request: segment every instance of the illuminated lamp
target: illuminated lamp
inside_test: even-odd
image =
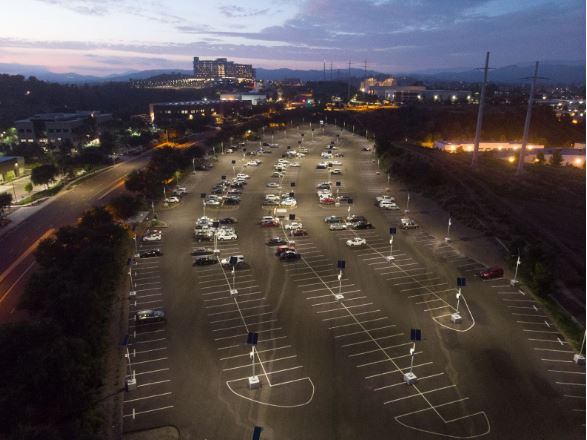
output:
[[[578,158],[576,158],[575,161],[574,161],[577,166],[580,166],[582,163],[582,159]]]
[[[515,161],[515,157],[514,156],[510,156],[508,159],[509,162],[512,163]]]

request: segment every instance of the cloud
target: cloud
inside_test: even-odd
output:
[[[246,8],[235,5],[221,5],[218,9],[227,17],[231,18],[235,18],[252,17],[265,15],[270,12],[270,8],[262,9],[256,9]]]
[[[112,1],[108,0],[37,0],[37,1],[48,4],[62,7],[80,14],[88,15],[101,16],[107,15],[109,8],[113,3]]]

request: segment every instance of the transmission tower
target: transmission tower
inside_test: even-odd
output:
[[[473,153],[471,167],[477,167],[479,146],[481,132],[483,115],[485,96],[486,86],[489,67],[489,60],[490,52],[487,52],[486,55],[485,67],[483,68],[484,72],[483,82],[480,97],[476,130],[474,144],[474,149]]]

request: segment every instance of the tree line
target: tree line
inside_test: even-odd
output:
[[[108,338],[112,304],[117,301],[116,293],[124,276],[129,246],[129,235],[127,230],[117,222],[107,209],[102,207],[88,210],[75,226],[63,226],[51,237],[41,242],[34,254],[38,268],[31,277],[17,307],[29,313],[29,320],[0,326],[0,370],[4,374],[0,385],[0,412],[5,416],[0,418],[0,437],[10,439],[45,439],[49,440],[82,439],[99,439],[102,420],[98,405],[106,373],[105,354],[112,341]]]

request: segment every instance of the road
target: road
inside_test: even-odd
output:
[[[233,159],[241,170],[242,154],[223,155],[213,170],[189,176],[184,183],[189,192],[179,205],[160,210],[159,217],[169,224],[160,243],[141,244],[141,249],[161,248],[163,257],[136,260],[132,272],[136,297],[131,298],[130,310],[164,307],[168,322],[136,326],[130,319],[128,349],[138,388],[124,394],[124,428],[126,432],[166,425],[176,425],[186,439],[250,439],[254,425],[263,427],[262,439],[425,439],[429,438],[548,439],[584,438],[585,370],[572,363],[573,352],[543,308],[521,289],[510,287],[509,278],[482,282],[472,275],[495,260],[482,261],[463,253],[461,243],[473,248],[485,242],[453,235],[455,242],[444,242],[447,214],[420,196],[412,196],[408,213],[423,226],[419,230],[397,231],[393,246],[394,260],[390,261],[389,227],[397,226],[405,208],[402,185],[377,174],[372,154],[360,151],[366,140],[343,131],[339,151],[344,153],[340,190],[353,196],[352,213],[365,215],[376,229],[330,232],[322,219],[328,215],[347,215],[348,206],[319,206],[314,186],[327,178],[327,171],[315,169],[322,148],[340,132],[329,126],[324,135],[304,129],[310,153],[299,168],[289,168],[281,190],[295,190],[298,207],[291,210],[310,235],[294,238],[302,259],[296,262],[280,262],[264,241],[285,231],[260,227],[256,222],[269,211],[260,205],[275,160],[301,138],[298,130],[291,128],[274,136],[280,147],[272,154],[263,155],[263,165],[244,169],[251,177],[239,206],[206,211],[207,216],[236,216],[239,240],[220,244],[220,257],[243,253],[248,264],[233,273],[218,266],[191,267],[190,248],[200,245],[191,238],[195,218],[204,214],[200,196],[224,175],[232,176]],[[388,188],[397,196],[403,211],[384,211],[374,206],[374,197]],[[260,338],[252,360],[262,388],[250,391],[247,385],[253,369],[246,340],[247,332],[257,332]],[[462,322],[454,325],[449,316],[456,311],[456,276],[467,277],[459,304]],[[367,247],[350,250],[344,241],[357,235],[367,239]],[[418,376],[417,385],[405,385],[402,375],[410,370]],[[410,329],[421,329],[423,339],[412,345]],[[337,262],[343,258],[346,264],[339,286]],[[413,364],[409,348],[414,348]]]
[[[39,241],[61,226],[74,223],[84,211],[93,206],[105,204],[110,198],[120,193],[123,189],[123,178],[132,171],[145,166],[148,161],[148,156],[139,156],[117,164],[92,177],[86,178],[68,189],[62,191],[41,209],[37,211],[15,227],[3,234],[0,238],[0,246],[2,250],[0,254],[0,323],[20,320],[25,315],[16,309],[19,297],[23,290],[27,279],[33,271],[35,264],[33,254],[35,248]]]

